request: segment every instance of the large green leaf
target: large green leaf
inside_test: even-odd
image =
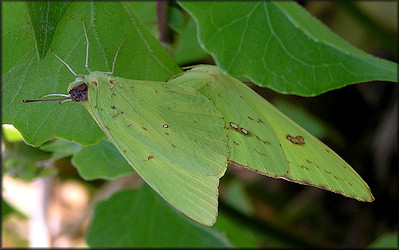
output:
[[[48,1],[38,2],[27,1],[25,4],[28,11],[32,27],[37,53],[39,60],[43,60],[45,57],[49,48],[55,32],[55,30],[59,23],[65,12],[68,8],[71,2]]]
[[[250,2],[178,2],[181,6],[191,14],[197,24],[199,40],[204,49],[211,54],[220,68],[225,72],[233,76],[246,76],[260,86],[266,86],[282,93],[288,93],[306,96],[312,96],[354,83],[377,80],[398,81],[397,64],[371,56],[353,47],[332,32],[297,4],[293,2]]]
[[[22,99],[35,99],[45,94],[58,93],[66,94],[67,84],[73,81],[74,77],[68,69],[46,49],[47,45],[38,50],[36,44],[40,43],[37,32],[32,28],[38,25],[32,24],[27,5],[21,2],[7,2],[2,4],[3,9],[2,28],[2,75],[3,79],[2,96],[3,123],[13,124],[21,133],[27,143],[36,146],[55,136],[84,145],[92,144],[100,141],[104,135],[81,104],[67,103],[60,105],[56,103],[45,103],[23,104]],[[85,20],[90,42],[89,66],[93,70],[110,71],[115,52],[125,34],[126,40],[120,51],[116,65],[115,74],[121,76],[132,79],[166,80],[169,76],[180,72],[180,70],[167,53],[135,16],[132,3],[114,2],[73,2],[60,18],[50,13],[47,18],[55,18],[47,22],[58,26],[53,27],[55,31],[53,36],[47,36],[45,44],[50,44],[50,48],[69,64],[76,73],[86,74],[85,63],[85,41],[81,19]],[[47,54],[40,64],[37,54]],[[41,9],[34,6],[40,2],[32,2],[29,6],[36,10]],[[43,9],[51,12],[55,8]]]
[[[87,242],[90,247],[151,247],[231,247],[227,239],[217,231],[194,222],[186,218],[169,205],[145,184],[137,191],[130,190],[117,193],[107,200],[97,204],[94,210],[94,216],[87,232],[86,237]]]
[[[133,173],[133,169],[112,144],[106,140],[102,140],[100,143],[86,147],[73,156],[72,163],[77,169],[82,178],[87,180],[100,179],[112,179],[126,174]]]

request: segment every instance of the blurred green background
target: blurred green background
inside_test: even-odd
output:
[[[398,85],[385,82],[371,82],[349,86],[310,98],[283,95],[254,85],[250,86],[282,111],[332,148],[354,168],[369,185],[375,198],[373,203],[364,203],[329,192],[263,176],[235,167],[230,167],[221,181],[219,215],[214,228],[223,233],[234,247],[288,247],[292,246],[333,247],[397,247],[398,241],[397,201],[398,193]],[[79,145],[71,144],[67,152],[58,152],[55,148],[32,148],[19,141],[17,133],[9,127],[3,128],[2,145],[3,164],[2,247],[26,247],[34,245],[37,240],[48,240],[54,247],[87,247],[85,236],[90,220],[92,205],[119,189],[136,188],[142,183],[137,176],[124,176],[111,181],[103,180],[84,181],[71,163],[71,156],[63,157],[80,151]],[[354,46],[378,57],[397,62],[397,2],[327,2],[299,1],[299,3],[336,33]],[[153,34],[163,37],[163,45],[173,53],[176,61],[182,66],[213,62],[212,58],[203,51],[195,40],[196,36],[194,23],[179,11],[176,5],[172,5],[168,29],[170,33],[167,39],[154,22],[157,15],[140,17]],[[49,203],[49,207],[37,206],[38,202]],[[47,220],[47,226],[43,227],[43,220]],[[180,31],[182,22],[186,28]]]

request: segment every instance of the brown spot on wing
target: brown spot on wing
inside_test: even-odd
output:
[[[303,137],[299,135],[295,137],[291,136],[292,135],[287,135],[286,138],[288,140],[292,143],[298,145],[304,145],[305,143],[305,141]]]

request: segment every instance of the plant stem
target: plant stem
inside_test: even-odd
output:
[[[157,16],[158,26],[160,34],[159,37],[159,41],[163,44],[170,44],[172,41],[172,35],[171,30],[170,30],[168,25],[169,17],[169,10],[168,6],[169,2],[167,1],[157,1]]]

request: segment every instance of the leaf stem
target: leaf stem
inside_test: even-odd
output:
[[[168,25],[169,21],[169,7],[168,9],[169,2],[167,1],[157,1],[157,16],[158,26],[160,34],[159,37],[159,41],[163,44],[169,44],[173,41],[172,39],[172,35],[171,30],[170,30]]]

